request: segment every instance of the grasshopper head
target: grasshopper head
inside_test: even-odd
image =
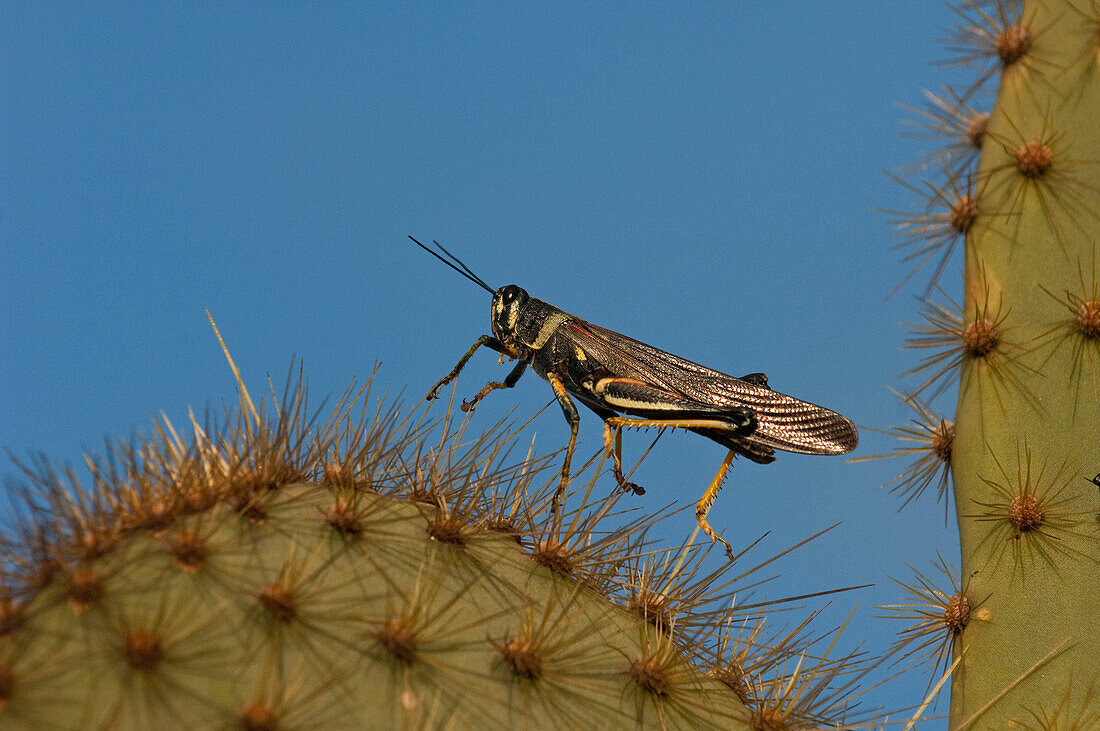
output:
[[[530,298],[525,290],[515,285],[508,285],[498,289],[493,293],[492,304],[492,328],[494,335],[506,345],[511,345],[515,339],[515,333],[521,311],[527,303]]]

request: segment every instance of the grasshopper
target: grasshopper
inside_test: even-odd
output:
[[[708,524],[707,517],[736,454],[765,465],[775,460],[775,449],[804,454],[843,454],[855,449],[859,437],[852,422],[838,413],[772,390],[764,373],[753,373],[737,378],[687,360],[605,328],[599,327],[532,296],[519,286],[507,285],[494,290],[436,241],[440,254],[410,237],[414,243],[492,295],[491,316],[492,335],[481,335],[446,376],[439,380],[426,395],[426,401],[435,399],[440,389],[455,379],[476,351],[485,346],[518,362],[502,382],[489,382],[469,401],[463,400],[461,407],[467,413],[494,390],[514,387],[529,365],[550,384],[570,429],[560,480],[551,505],[557,514],[568,480],[580,421],[574,398],[603,419],[603,445],[613,461],[613,473],[620,488],[642,495],[644,490],[623,477],[621,456],[623,428],[683,428],[715,441],[730,450],[696,507],[697,526],[713,541],[721,542],[732,558],[732,547]]]

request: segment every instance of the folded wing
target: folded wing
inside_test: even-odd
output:
[[[694,430],[744,454],[755,461],[766,462],[774,459],[773,449],[806,454],[842,454],[852,451],[858,443],[857,430],[849,419],[831,410],[697,364],[623,335],[582,321],[573,321],[566,324],[580,345],[603,362],[610,370],[622,376],[635,378],[681,395],[686,399],[707,407],[750,408],[755,415],[756,429],[750,434],[729,434],[715,430]]]

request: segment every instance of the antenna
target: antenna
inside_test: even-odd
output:
[[[460,260],[436,241],[433,239],[433,244],[449,258],[446,258],[417,240],[410,235],[409,238],[418,246],[466,278],[483,288],[491,294],[494,293],[494,289],[488,285],[479,277],[475,274]]]

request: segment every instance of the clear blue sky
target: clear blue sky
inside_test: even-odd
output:
[[[194,407],[234,400],[234,385],[203,311],[212,311],[248,383],[260,392],[267,373],[281,382],[293,357],[302,358],[314,397],[335,393],[380,362],[379,380],[419,397],[488,326],[488,296],[410,245],[405,235],[443,241],[494,287],[510,282],[585,318],[730,373],[766,371],[774,388],[840,410],[865,428],[905,423],[910,416],[889,391],[917,357],[899,349],[924,279],[885,299],[904,274],[883,209],[911,208],[914,196],[881,173],[915,160],[926,144],[899,136],[904,109],[947,78],[933,62],[950,55],[937,41],[958,18],[938,2],[892,3],[880,1],[658,4],[242,3],[2,3],[0,29],[0,446],[76,463],[84,447],[98,449],[103,435],[143,432],[162,409],[177,424]],[[897,497],[876,489],[904,466],[782,454],[773,466],[737,463],[710,519],[736,547],[769,530],[761,559],[839,520],[843,526],[776,566],[770,597],[869,582],[876,587],[835,599],[841,618],[857,600],[862,608],[849,636],[881,650],[900,626],[870,619],[873,606],[901,599],[889,576],[908,576],[907,563],[927,570],[938,551],[957,564],[956,533],[930,495],[899,514]],[[673,500],[694,501],[724,455],[718,445],[682,434],[666,437],[637,476],[653,509]],[[514,391],[491,395],[477,415],[486,427],[513,405],[525,416],[551,400],[548,384],[528,374]],[[458,382],[461,396],[506,373],[487,352],[474,360]],[[891,707],[918,703],[926,679],[914,676],[868,699]],[[562,446],[568,431],[555,409],[535,423],[545,451]],[[582,412],[581,455],[599,446],[599,420]],[[888,451],[895,441],[864,429],[858,456]],[[637,455],[649,441],[627,437],[627,455]],[[950,266],[944,287],[958,291],[958,265]],[[936,403],[948,415],[955,410],[951,391]]]

